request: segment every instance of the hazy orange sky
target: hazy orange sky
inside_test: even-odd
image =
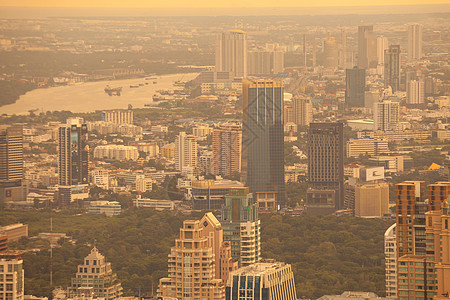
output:
[[[42,7],[109,7],[152,8],[189,7],[193,8],[197,7],[201,8],[232,7],[293,7],[332,6],[357,6],[380,5],[403,5],[426,4],[448,4],[450,0],[379,0],[375,1],[371,0],[317,0],[313,1],[299,0],[222,0],[219,1],[215,0],[130,0],[0,0],[0,6]]]

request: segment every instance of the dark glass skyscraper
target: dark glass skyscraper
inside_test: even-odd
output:
[[[346,82],[345,101],[348,106],[365,107],[365,69],[356,66],[352,69],[346,69]]]
[[[390,45],[389,49],[385,50],[385,57],[384,62],[385,60],[384,71],[384,77],[385,87],[391,86],[393,92],[397,92],[399,88],[400,78],[400,45]]]
[[[258,197],[258,192],[276,192],[277,198],[277,202],[284,206],[285,198],[284,175],[284,118],[283,87],[282,82],[269,80],[243,80],[243,129],[242,164],[242,179],[252,192]]]

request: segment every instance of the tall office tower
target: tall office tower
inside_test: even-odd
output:
[[[180,237],[175,240],[175,246],[171,248],[168,261],[168,278],[160,278],[158,290],[158,297],[165,297],[177,299],[196,299],[223,300],[225,292],[222,280],[216,278],[216,273],[215,260],[213,248],[209,245],[208,236],[204,236],[204,227],[199,220],[184,220],[183,226],[180,230]]]
[[[254,193],[265,192],[276,192],[277,201],[283,205],[285,200],[284,161],[284,119],[283,88],[282,82],[269,80],[252,80],[254,81],[243,80],[243,131],[242,154],[242,178],[244,183],[250,188],[250,192]]]
[[[11,126],[11,127],[0,129],[0,207],[8,202],[24,200],[24,190],[22,186],[23,172],[23,130],[22,126]]]
[[[338,44],[337,40],[333,37],[329,36],[327,40],[324,41],[324,59],[323,66],[329,68],[336,68],[338,67],[339,57]]]
[[[107,299],[117,299],[123,295],[123,290],[121,284],[118,282],[117,275],[113,273],[111,263],[106,261],[105,257],[94,247],[88,255],[84,259],[83,263],[78,266],[78,270],[75,277],[71,281],[71,286],[67,288],[68,298],[74,298],[91,293],[91,296]],[[89,281],[85,279],[89,277]]]
[[[385,282],[386,290],[386,297],[397,298],[397,253],[396,230],[396,223],[392,224],[386,231],[384,235],[384,242],[385,264],[385,270],[386,284]]]
[[[382,65],[384,68],[384,60],[385,50],[388,50],[389,45],[388,44],[388,39],[384,36],[378,36],[377,39],[377,57],[378,65]]]
[[[356,66],[351,69],[346,69],[346,82],[345,101],[348,106],[357,107],[364,107],[365,103],[365,69]]]
[[[197,151],[198,145],[195,137],[191,135],[188,135],[184,132],[180,132],[175,141],[175,168],[182,171],[183,168],[190,167],[194,169],[197,167]]]
[[[216,67],[215,71],[220,72],[230,72],[233,77],[247,77],[247,37],[244,31],[238,30],[231,30],[231,31],[218,34],[216,38],[215,67]]]
[[[226,286],[226,299],[241,300],[278,299],[289,300],[297,300],[296,296],[294,276],[290,265],[278,262],[271,263],[257,263],[237,270],[231,273]]]
[[[233,259],[231,255],[231,243],[223,241],[223,230],[221,225],[213,213],[209,212],[204,215],[200,222],[203,227],[203,236],[207,238],[209,247],[213,249],[215,264],[215,278],[222,280],[223,284],[225,284],[228,278],[230,272],[236,270],[238,267],[238,262]]]
[[[330,213],[336,210],[342,209],[344,205],[344,154],[343,123],[311,123],[309,128],[308,137],[308,173],[307,208],[307,212],[315,214]]]
[[[274,51],[250,51],[248,54],[248,74],[253,75],[270,75],[277,74],[284,71],[284,52],[276,50]]]
[[[373,30],[373,26],[372,25],[368,26],[358,26],[358,66],[367,69],[376,67],[377,63],[377,41],[376,36]]]
[[[248,188],[233,188],[228,195],[225,196],[225,204],[221,210],[221,217],[220,221],[224,231],[224,240],[231,244],[231,254],[233,258],[239,261],[239,266],[244,267],[259,262],[261,258],[260,249],[260,221],[258,217],[258,209],[257,205],[253,200],[253,195],[249,193]]]
[[[425,93],[424,82],[421,80],[411,80],[407,82],[407,103],[410,104],[420,104],[425,103]]]
[[[24,274],[22,254],[21,252],[7,252],[3,253],[0,253],[0,299],[23,300],[24,298]]]
[[[113,110],[110,110],[102,111],[101,116],[101,120],[106,122],[110,122],[116,124],[133,124],[134,118],[134,114],[132,109],[117,109]]]
[[[346,51],[347,51],[346,46],[347,38],[345,30],[341,29],[341,37],[340,48],[339,63],[339,67],[342,69],[346,69],[347,67],[347,55]]]
[[[388,100],[382,100],[384,101],[374,103],[374,122],[375,130],[381,130],[385,131],[390,130],[396,130],[398,126],[399,118],[399,102],[396,102]]]
[[[413,24],[408,26],[408,59],[411,60],[418,59],[422,58],[423,54],[422,53],[422,32],[423,26],[420,24]]]
[[[305,98],[300,96],[296,96],[292,99],[293,105],[293,121],[296,125],[301,126],[309,126],[313,119],[312,106],[311,99]]]
[[[304,34],[303,37],[303,63],[306,68],[307,65],[307,59],[306,44],[306,34]]]
[[[384,67],[384,79],[385,87],[391,86],[393,92],[399,91],[400,77],[400,45],[389,45],[389,49],[385,50]]]
[[[74,118],[72,119],[67,119],[66,124],[59,126],[58,159],[59,181],[59,185],[66,186],[84,184],[88,184],[88,159],[89,147],[87,143],[88,135],[87,125],[83,123],[83,118]]]
[[[212,140],[213,148],[213,155],[212,172],[216,175],[231,176],[234,174],[241,172],[242,132],[242,126],[235,124],[225,124],[213,130],[213,136]]]
[[[315,68],[317,64],[317,42],[315,37],[313,38],[313,42],[312,59],[312,67]]]

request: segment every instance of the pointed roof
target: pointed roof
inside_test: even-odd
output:
[[[94,245],[94,248],[93,248],[88,256],[86,256],[86,259],[93,260],[97,260],[104,259],[104,257],[98,250]]]

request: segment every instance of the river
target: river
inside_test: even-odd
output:
[[[194,79],[199,73],[187,73],[185,74],[177,74],[158,76],[156,80],[146,80],[143,78],[90,82],[76,84],[57,87],[43,88],[36,89],[26,93],[19,98],[16,103],[0,107],[0,114],[17,115],[29,114],[29,110],[37,109],[37,113],[51,111],[67,110],[75,113],[88,112],[99,110],[125,108],[130,104],[135,108],[143,108],[145,104],[153,103],[152,97],[158,89],[174,89],[173,83],[178,80],[187,81]],[[113,87],[122,87],[121,96],[109,96],[104,90],[106,85]],[[140,83],[145,85],[138,88],[130,88],[130,85],[139,85]],[[153,81],[157,82],[155,85]]]

